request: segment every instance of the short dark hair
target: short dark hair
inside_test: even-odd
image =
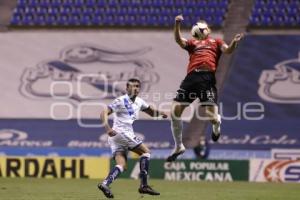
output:
[[[131,78],[127,81],[126,85],[128,88],[130,82],[131,83],[135,83],[135,82],[139,83],[139,86],[141,84],[140,80],[135,78]]]

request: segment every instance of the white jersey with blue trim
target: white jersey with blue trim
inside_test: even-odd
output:
[[[143,110],[148,108],[149,106],[144,100],[139,97],[136,97],[134,103],[130,98],[127,94],[119,97],[115,99],[112,103],[107,106],[112,109],[114,113],[114,120],[112,129],[116,131],[117,132],[129,132],[133,133],[133,129],[132,125],[135,120],[138,119],[139,113],[139,111]]]

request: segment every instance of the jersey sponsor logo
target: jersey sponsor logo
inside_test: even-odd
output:
[[[259,82],[260,86],[258,92],[259,96],[266,101],[274,103],[299,104],[300,102],[300,51],[298,57],[298,58],[291,59],[283,61],[279,63],[274,66],[275,70],[263,70],[260,77]]]
[[[152,62],[142,57],[147,52],[151,51],[151,47],[147,47],[131,51],[118,51],[96,46],[92,44],[77,44],[72,46],[67,47],[60,52],[58,58],[50,60],[44,60],[40,62],[34,67],[26,68],[23,73],[21,79],[20,93],[27,98],[40,99],[45,99],[62,97],[73,102],[79,102],[103,99],[112,99],[122,94],[126,93],[126,82],[128,78],[135,77],[139,79],[143,86],[141,92],[148,92],[153,85],[159,81],[159,75],[153,70],[154,66]]]
[[[279,160],[270,163],[265,167],[264,172],[264,176],[267,181],[272,182],[300,182],[300,161],[298,160],[283,160],[285,161]]]

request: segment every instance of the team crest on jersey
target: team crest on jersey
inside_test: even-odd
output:
[[[260,77],[259,82],[260,87],[259,88],[258,93],[261,98],[269,102],[278,103],[300,103],[300,51],[298,57],[298,58],[283,61],[279,63],[274,66],[275,70],[263,70]]]
[[[109,49],[88,44],[79,44],[67,47],[60,52],[57,59],[40,61],[35,67],[25,69],[22,75],[20,91],[22,95],[32,98],[44,99],[55,98],[66,98],[78,102],[89,100],[110,99],[114,98],[126,92],[126,82],[130,77],[138,78],[141,82],[141,92],[148,92],[151,86],[159,81],[159,76],[154,70],[154,64],[141,56],[152,50],[150,47],[129,51],[122,52]]]

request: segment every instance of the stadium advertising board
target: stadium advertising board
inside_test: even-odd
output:
[[[42,178],[86,178],[90,179],[95,178],[104,178],[108,172],[109,168],[109,159],[105,158],[87,157],[83,158],[73,157],[0,157],[0,177],[19,177]]]
[[[0,119],[0,152],[6,155],[27,155],[31,153],[35,155],[42,155],[46,156],[55,154],[61,156],[77,156],[81,154],[92,155],[110,155],[109,146],[107,142],[107,136],[103,127],[83,127],[79,125],[77,119],[66,120],[36,119]],[[236,132],[229,135],[225,132],[217,143],[210,141],[211,149],[251,150],[269,150],[273,148],[295,148],[299,147],[300,135],[288,134],[286,133],[281,135],[273,134],[261,134],[258,132],[253,132],[250,134],[239,134]],[[169,120],[137,120],[134,124],[134,128],[137,136],[144,141],[147,146],[152,149],[163,149],[168,150],[172,148],[174,144],[171,132]],[[90,124],[99,124],[99,119],[86,119],[83,123]],[[224,123],[223,127],[226,131],[228,124]],[[73,155],[69,148],[73,148]]]
[[[103,127],[83,127],[79,125],[77,119],[75,119],[64,121],[45,119],[0,119],[0,147],[44,148],[63,147],[78,149],[93,148],[109,148],[107,141],[107,135]],[[168,149],[172,147],[173,141],[168,120],[156,121],[158,120],[139,120],[134,125],[136,135],[148,145],[151,149]],[[89,124],[100,124],[100,119],[88,119],[84,121]]]
[[[151,178],[155,178],[159,179],[179,181],[183,180],[186,181],[248,181],[249,169],[249,165],[248,161],[244,161],[242,160],[238,161],[220,160],[205,160],[201,161],[195,160],[179,160],[175,162],[164,162],[166,160],[152,159],[150,165],[150,170],[149,174]],[[122,176],[128,178],[138,178],[139,168],[139,164],[138,160],[129,160],[128,169]]]
[[[250,181],[255,182],[289,182],[300,183],[300,160],[269,160],[257,159],[253,159],[251,160],[250,161]]]
[[[288,160],[299,160],[300,158],[300,149],[272,149],[271,152],[271,159]]]
[[[298,128],[300,112],[300,86],[299,82],[300,66],[300,50],[299,45],[300,39],[300,35],[247,35],[242,41],[234,55],[231,66],[230,72],[225,82],[220,99],[221,110],[223,115],[222,133],[229,136],[226,140],[238,143],[252,149],[270,150],[270,148],[299,148],[300,144],[299,128]],[[239,140],[234,140],[229,138],[236,138]],[[278,51],[274,49],[285,49]]]

